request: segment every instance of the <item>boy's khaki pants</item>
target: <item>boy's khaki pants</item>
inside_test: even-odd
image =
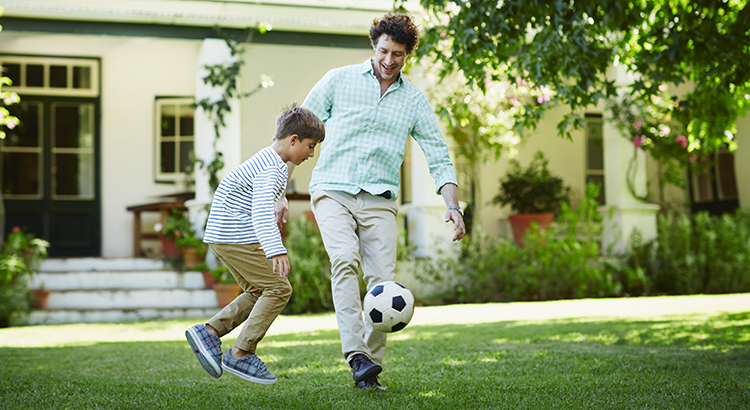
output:
[[[287,278],[281,278],[278,273],[273,273],[273,260],[267,259],[263,250],[259,243],[241,245],[219,244],[209,244],[212,250],[217,257],[230,271],[244,292],[207,322],[217,330],[219,337],[224,336],[246,320],[245,324],[233,346],[254,354],[258,343],[262,339],[273,322],[286,305],[292,293],[292,288]]]
[[[375,330],[369,323],[363,322],[359,283],[359,266],[362,265],[363,277],[367,290],[380,282],[393,280],[395,275],[397,232],[396,218],[398,206],[395,200],[391,200],[362,191],[357,196],[338,191],[319,191],[313,191],[311,198],[312,207],[331,265],[332,294],[344,357],[349,361],[354,353],[365,353],[376,363],[382,364],[386,342],[386,333]]]

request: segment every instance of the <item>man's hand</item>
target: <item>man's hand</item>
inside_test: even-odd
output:
[[[273,265],[273,272],[279,274],[283,278],[287,278],[290,270],[290,262],[286,254],[277,255],[272,257]]]
[[[465,233],[465,224],[462,216],[459,210],[451,209],[446,212],[445,217],[445,222],[451,221],[451,219],[454,223],[455,234],[452,240],[453,242],[460,240],[464,237]]]
[[[287,222],[288,212],[288,202],[285,195],[282,195],[276,202],[274,207],[277,224],[280,231],[282,230],[282,225]]]

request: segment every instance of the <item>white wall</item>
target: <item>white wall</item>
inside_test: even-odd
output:
[[[174,193],[182,189],[177,185],[154,183],[154,105],[156,96],[190,96],[194,95],[195,64],[200,42],[192,40],[104,36],[87,36],[60,34],[4,32],[0,36],[0,52],[31,55],[93,57],[101,58],[101,171],[102,229],[102,257],[128,257],[132,255],[132,215],[125,210],[127,206],[158,201],[157,196]],[[149,219],[148,225],[152,225],[155,219]]]
[[[565,184],[571,186],[571,204],[574,208],[579,203],[585,192],[585,178],[586,164],[585,159],[586,149],[584,132],[574,131],[572,141],[558,136],[556,125],[567,111],[563,109],[556,109],[545,113],[544,117],[535,130],[530,131],[529,137],[524,144],[519,147],[520,154],[515,157],[525,169],[539,150],[543,151],[545,157],[549,162],[549,168],[553,174],[562,178]],[[499,179],[510,169],[509,160],[505,153],[502,159],[496,163],[486,165],[481,167],[482,176],[481,180],[482,208],[480,219],[481,229],[490,235],[512,237],[512,232],[507,220],[511,212],[511,208],[491,204],[492,199],[498,194],[500,185]],[[598,113],[592,109],[589,113]]]

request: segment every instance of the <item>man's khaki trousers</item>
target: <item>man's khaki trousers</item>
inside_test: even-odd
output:
[[[376,330],[363,319],[358,276],[360,265],[367,291],[380,282],[393,280],[395,275],[397,232],[396,218],[398,206],[395,200],[391,200],[362,191],[357,196],[338,191],[323,191],[317,190],[311,196],[312,208],[322,236],[323,241],[331,263],[332,294],[344,357],[349,361],[353,353],[365,353],[375,362],[382,365],[387,334]]]

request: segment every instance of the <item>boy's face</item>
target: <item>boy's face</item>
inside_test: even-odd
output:
[[[297,166],[309,158],[314,157],[314,152],[318,142],[316,139],[311,138],[301,139],[295,134],[290,137],[291,150],[290,148],[290,161]]]
[[[377,44],[374,45],[375,57],[375,66],[377,73],[381,79],[388,81],[392,81],[396,79],[404,65],[409,54],[406,51],[406,45],[392,41],[388,35],[384,34],[379,37]]]

